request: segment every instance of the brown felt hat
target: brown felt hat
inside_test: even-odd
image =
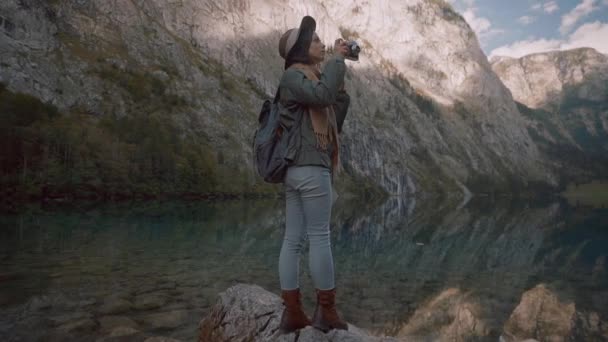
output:
[[[281,37],[279,43],[279,53],[282,58],[286,60],[286,69],[291,59],[307,58],[310,46],[316,27],[316,22],[311,16],[305,16],[302,20],[299,28],[293,28],[286,31]]]

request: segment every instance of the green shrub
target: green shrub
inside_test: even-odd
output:
[[[97,74],[103,79],[111,82],[121,87],[127,91],[135,102],[143,102],[152,99],[156,99],[159,97],[164,95],[166,86],[162,81],[154,77],[148,73],[143,73],[131,70],[121,70],[113,66],[104,66],[96,70]]]
[[[6,123],[18,126],[27,126],[37,121],[53,118],[58,115],[58,111],[56,107],[50,104],[43,103],[33,96],[21,93],[14,93],[7,91],[0,91],[0,112],[3,113],[3,121]]]
[[[171,116],[154,113],[139,112],[120,118],[109,116],[100,118],[76,112],[60,115],[55,107],[41,102],[33,96],[11,92],[5,89],[0,94],[0,114],[3,119],[0,123],[0,179],[3,192],[11,192],[23,197],[74,195],[93,197],[133,196],[137,194],[148,196],[186,192],[203,193],[217,191],[218,179],[215,157],[210,147],[198,137],[184,135],[184,130],[179,127]]]

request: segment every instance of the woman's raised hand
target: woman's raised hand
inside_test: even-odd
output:
[[[340,54],[345,57],[349,54],[349,49],[345,40],[341,38],[337,38],[334,44],[334,52]]]

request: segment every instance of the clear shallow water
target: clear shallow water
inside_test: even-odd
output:
[[[242,201],[218,203],[198,202],[177,202],[107,205],[92,204],[74,208],[33,206],[21,214],[0,216],[0,341],[60,340],[94,340],[108,335],[112,328],[127,322],[146,334],[167,336],[190,341],[197,337],[197,324],[214,302],[217,294],[235,283],[254,283],[279,294],[277,267],[284,216],[282,201]],[[377,208],[365,208],[344,204],[336,208],[333,219],[332,240],[337,276],[339,309],[349,322],[377,333],[396,334],[414,315],[429,309],[427,304],[450,289],[458,289],[480,308],[478,316],[490,329],[488,340],[497,340],[504,324],[520,301],[523,293],[539,284],[547,284],[561,300],[575,302],[577,310],[597,312],[603,321],[608,320],[608,210],[574,209],[562,203],[524,203],[513,201],[476,200],[463,207],[437,203],[413,203],[393,198]],[[305,292],[305,305],[310,313],[313,308],[313,289],[307,269],[307,253],[302,256],[301,286]]]

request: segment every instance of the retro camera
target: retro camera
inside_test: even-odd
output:
[[[348,60],[358,61],[359,59],[359,55],[361,51],[361,47],[360,46],[356,41],[352,40],[353,41],[347,41],[346,44],[348,48],[349,52],[347,56],[345,58],[350,59]]]

